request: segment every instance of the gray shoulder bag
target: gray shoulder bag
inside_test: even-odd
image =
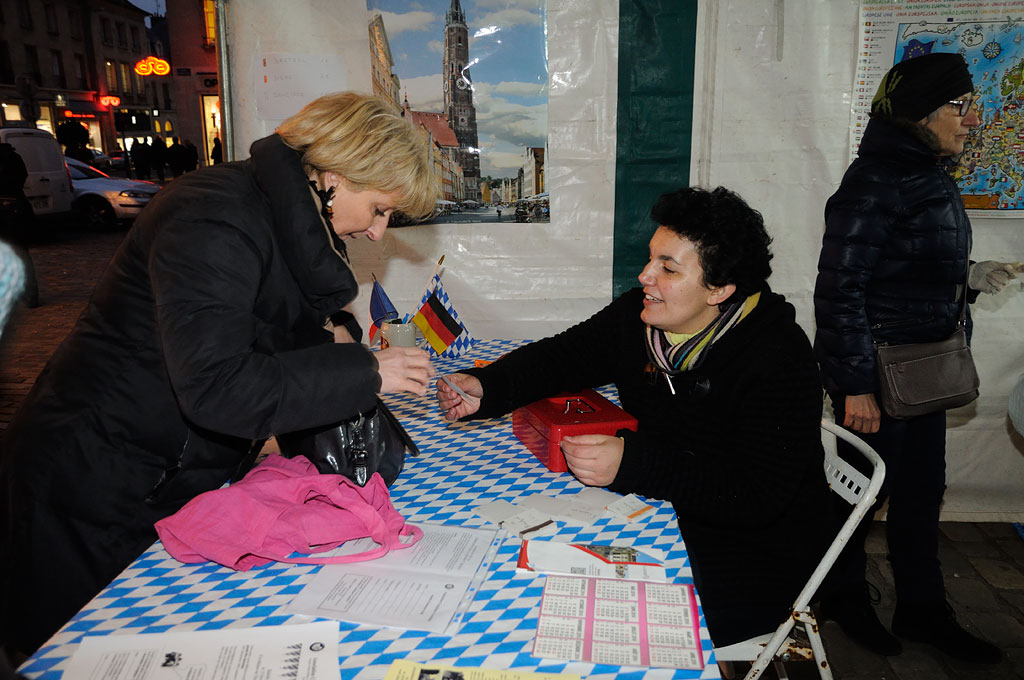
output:
[[[880,395],[883,409],[892,418],[905,419],[966,405],[978,398],[980,382],[965,332],[967,288],[965,284],[962,297],[961,311],[956,331],[946,339],[936,342],[890,345],[886,343],[875,343],[876,360],[880,381]]]

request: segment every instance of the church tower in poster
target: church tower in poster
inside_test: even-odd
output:
[[[446,15],[443,66],[444,113],[459,143],[456,157],[463,170],[465,198],[480,201],[480,158],[475,107],[473,101],[473,88],[469,67],[468,29],[460,0],[451,0],[450,9]]]

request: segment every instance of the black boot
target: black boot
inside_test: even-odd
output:
[[[930,644],[953,658],[969,662],[984,664],[998,664],[1002,658],[1002,652],[998,647],[969,633],[957,622],[955,612],[947,602],[936,605],[927,606],[903,605],[898,604],[893,617],[892,626],[893,632],[901,638]]]
[[[902,645],[898,639],[888,632],[878,618],[873,606],[881,600],[877,588],[865,581],[861,586],[843,590],[822,598],[820,612],[822,619],[836,621],[847,637],[876,654],[888,656],[899,655],[902,651]]]

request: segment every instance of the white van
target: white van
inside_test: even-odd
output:
[[[24,192],[37,217],[67,213],[71,212],[73,196],[71,177],[63,156],[61,146],[48,131],[31,128],[0,128],[0,142],[11,144],[25,163],[28,175],[24,188]]]

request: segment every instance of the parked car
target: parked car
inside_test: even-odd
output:
[[[110,168],[114,170],[125,170],[127,161],[126,151],[120,149],[114,149],[109,152],[110,164]]]
[[[91,228],[109,228],[116,225],[119,221],[131,221],[136,217],[160,188],[160,185],[151,182],[117,178],[112,177],[93,167],[68,157],[66,161],[74,182],[74,210],[79,216],[84,226]]]
[[[11,144],[25,164],[28,176],[23,189],[36,217],[44,217],[71,212],[73,197],[71,175],[63,157],[61,147],[53,135],[43,129],[9,127],[0,129],[0,142]]]
[[[88,161],[88,165],[103,171],[109,171],[112,166],[112,160],[110,156],[98,150],[86,147],[86,151],[91,155],[92,160]]]

